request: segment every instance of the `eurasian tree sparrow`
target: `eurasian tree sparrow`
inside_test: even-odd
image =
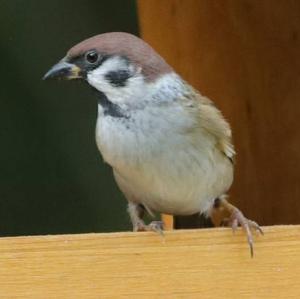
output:
[[[239,224],[245,229],[250,247],[253,256],[253,241],[251,228],[263,233],[259,226],[254,222],[245,218],[242,212],[228,202],[225,195],[233,181],[233,162],[235,153],[231,138],[231,128],[220,112],[209,99],[202,95],[180,77],[147,43],[128,33],[115,32],[97,35],[82,42],[70,49],[65,57],[48,71],[43,79],[54,78],[82,79],[98,92],[98,115],[96,129],[96,143],[105,161],[112,167],[116,181],[128,200],[128,210],[135,232],[148,230],[161,231],[163,224],[159,221],[154,221],[147,225],[143,220],[143,215],[146,210],[151,216],[155,212],[177,215],[188,215],[200,213],[212,218],[218,226],[225,221],[235,229]]]

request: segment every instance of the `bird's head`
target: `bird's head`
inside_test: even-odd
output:
[[[116,104],[127,104],[144,95],[148,85],[152,83],[165,74],[173,72],[172,68],[166,63],[164,59],[155,52],[149,45],[139,38],[131,34],[119,32],[111,32],[98,35],[83,41],[70,49],[65,57],[55,65],[45,74],[44,79],[56,78],[65,79],[80,79],[85,81],[91,86],[106,96],[108,99]]]

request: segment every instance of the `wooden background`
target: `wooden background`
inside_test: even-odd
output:
[[[232,125],[235,144],[238,153],[234,185],[230,191],[231,201],[240,207],[248,217],[256,220],[262,225],[300,223],[300,130],[299,126],[300,114],[300,35],[300,1],[284,0],[220,0],[153,0],[149,1],[139,0],[138,6],[141,34],[184,78],[215,102]]]

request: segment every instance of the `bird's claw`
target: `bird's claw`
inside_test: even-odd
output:
[[[151,229],[150,230],[158,233],[163,236],[164,235],[163,231],[164,229],[164,225],[163,221],[153,221],[147,226]]]
[[[230,224],[232,228],[233,232],[235,232],[239,224],[244,230],[245,230],[248,244],[249,244],[251,257],[253,257],[254,253],[253,244],[253,238],[252,231],[253,229],[262,235],[264,234],[263,231],[258,224],[254,221],[247,219],[240,210],[234,207],[230,217]]]
[[[152,221],[151,223],[147,225],[143,223],[139,223],[138,227],[134,230],[137,231],[153,231],[160,234],[162,236],[164,235],[163,231],[164,227],[164,225],[163,221]]]

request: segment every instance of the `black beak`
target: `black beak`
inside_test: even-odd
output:
[[[81,69],[77,66],[74,64],[69,63],[63,60],[60,61],[60,62],[56,64],[44,75],[43,80],[50,79],[75,79],[82,78],[81,73]]]

